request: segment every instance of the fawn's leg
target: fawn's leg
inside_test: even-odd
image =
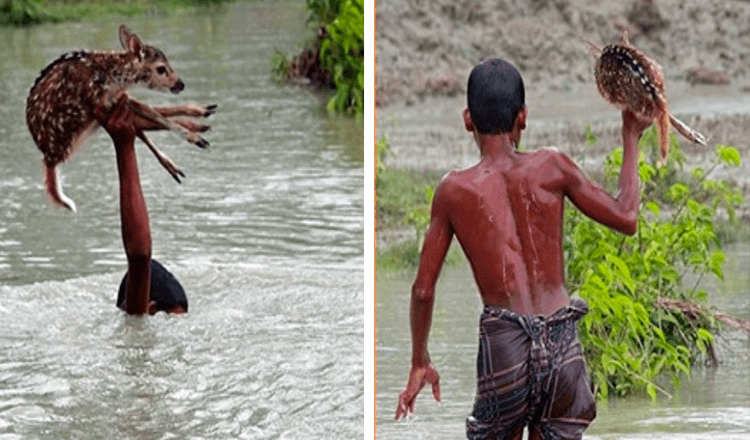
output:
[[[210,105],[188,104],[184,105],[169,106],[161,107],[163,106],[151,107],[155,110],[162,116],[167,117],[178,116],[207,117],[213,115],[217,106],[216,104]]]
[[[197,133],[200,132],[204,132],[209,131],[211,127],[207,125],[199,123],[194,120],[190,118],[182,117],[168,117],[168,120],[179,125],[180,125],[189,131]]]
[[[178,183],[181,183],[180,176],[184,178],[185,174],[181,170],[176,163],[158,149],[151,141],[144,132],[139,130],[136,135],[143,141],[156,157],[159,162],[170,174]]]
[[[157,124],[158,128],[169,129],[174,130],[180,133],[190,142],[201,148],[205,148],[209,146],[209,142],[202,138],[197,133],[192,132],[181,125],[173,122],[163,116],[153,108],[129,96],[127,102],[127,107],[137,115],[145,119],[153,122]],[[142,129],[154,129],[152,128],[140,127]]]
[[[128,95],[127,105],[136,115],[135,121],[138,128],[137,136],[143,141],[156,157],[159,162],[177,182],[181,184],[180,177],[185,177],[179,166],[163,153],[154,145],[143,131],[147,130],[170,129],[179,131],[190,141],[202,148],[208,147],[209,143],[201,138],[197,133],[207,131],[211,127],[186,118],[178,118],[173,116],[184,116],[207,117],[214,113],[216,105],[199,105],[195,104],[161,107],[152,107],[133,98]]]
[[[706,139],[701,133],[697,132],[678,119],[672,114],[670,112],[669,116],[671,125],[681,134],[686,138],[691,141],[699,144],[706,147]]]

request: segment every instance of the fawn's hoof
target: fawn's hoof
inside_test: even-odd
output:
[[[176,170],[175,172],[171,173],[171,176],[175,179],[178,184],[182,184],[181,183],[180,177],[185,178],[185,174],[180,170]]]
[[[204,139],[201,138],[194,144],[203,149],[206,149],[209,145],[210,147],[210,143]]]
[[[206,117],[210,116],[215,113],[217,106],[216,104],[212,104],[214,105],[210,105],[206,106],[206,111],[205,109],[204,117]]]

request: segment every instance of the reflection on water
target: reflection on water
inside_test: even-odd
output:
[[[363,405],[363,123],[329,116],[321,109],[321,98],[298,88],[273,83],[268,63],[273,50],[293,51],[306,36],[304,4],[292,1],[277,3],[238,3],[165,18],[145,17],[0,30],[0,250],[0,438],[155,438],[362,438]],[[205,152],[168,133],[154,133],[152,138],[187,174],[181,186],[175,183],[146,148],[137,147],[143,188],[150,215],[154,254],[184,285],[190,300],[190,313],[184,316],[159,315],[146,319],[124,317],[114,306],[118,284],[126,267],[120,232],[117,171],[111,142],[102,130],[62,170],[64,190],[79,206],[76,216],[53,208],[43,195],[41,157],[26,129],[24,113],[26,93],[41,69],[62,53],[81,48],[118,49],[117,28],[123,20],[145,41],[162,48],[187,86],[179,96],[137,90],[134,95],[151,104],[196,102],[220,104],[206,137],[213,145]]]
[[[478,320],[482,308],[470,268],[467,264],[444,269],[438,282],[434,316],[429,344],[431,359],[441,375],[442,404],[436,405],[427,387],[419,396],[414,414],[404,421],[393,422],[398,395],[406,384],[410,366],[410,335],[408,323],[408,298],[414,273],[377,273],[377,431],[379,440],[414,439],[446,439],[465,438],[465,420],[473,405],[475,387]],[[746,439],[750,433],[750,340],[745,333],[727,329],[717,340],[717,355],[722,363],[717,367],[695,366],[691,380],[683,379],[683,388],[670,400],[660,400],[653,405],[647,397],[637,396],[600,403],[596,421],[586,432],[584,439],[597,440],[629,439],[634,440],[666,439],[671,440]],[[740,318],[750,319],[750,284],[748,278],[750,263],[750,246],[743,244],[727,248],[726,281],[713,287],[712,301],[718,310]]]

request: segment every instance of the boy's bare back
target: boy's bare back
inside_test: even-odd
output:
[[[548,315],[567,303],[568,297],[563,278],[562,227],[565,163],[555,150],[540,150],[532,153],[517,153],[505,159],[486,158],[471,168],[450,173],[440,184],[436,196],[438,209],[450,214],[449,223],[471,265],[483,302],[525,314],[529,313]]]

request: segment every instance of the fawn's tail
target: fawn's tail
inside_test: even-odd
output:
[[[56,165],[52,166],[45,164],[46,173],[45,182],[46,191],[51,200],[56,206],[67,209],[75,213],[76,211],[76,204],[62,192]]]
[[[659,144],[660,158],[657,163],[657,167],[661,167],[666,161],[670,146],[670,130],[671,126],[670,121],[670,114],[666,100],[661,99],[661,110],[655,121],[656,122]]]

